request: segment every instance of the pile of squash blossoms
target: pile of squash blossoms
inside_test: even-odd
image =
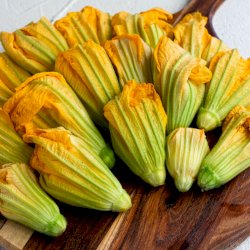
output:
[[[55,202],[50,197],[73,206],[108,211],[125,211],[131,207],[131,199],[111,170],[115,164],[115,154],[127,165],[132,172],[154,187],[164,185],[167,171],[173,178],[177,189],[182,192],[188,191],[196,180],[203,191],[219,187],[232,179],[247,168],[250,164],[250,59],[244,60],[236,49],[230,49],[220,40],[210,35],[206,28],[207,18],[198,13],[187,14],[177,24],[172,25],[173,15],[162,9],[156,8],[137,14],[132,14],[122,11],[112,16],[92,7],[85,7],[79,12],[70,13],[53,24],[43,16],[38,22],[30,24],[11,33],[1,32],[0,37],[4,50],[0,55],[0,211],[4,216],[48,235],[57,236],[65,231],[67,223]],[[222,126],[222,133],[217,143],[210,151],[205,132]],[[110,134],[111,143],[104,140],[102,133]],[[97,128],[103,127],[101,134]]]

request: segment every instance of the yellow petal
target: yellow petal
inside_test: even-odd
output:
[[[201,55],[204,49],[207,45],[209,41],[210,36],[205,26],[207,22],[207,17],[202,16],[201,13],[197,12],[196,13],[188,14],[175,26],[174,31],[175,40],[173,40],[186,50],[190,52],[193,55],[197,57],[201,57]]]
[[[83,44],[59,54],[56,61],[55,67],[56,71],[60,72],[78,95],[88,111],[93,120],[103,126],[107,126],[103,114],[103,106],[116,95],[120,93],[121,88],[110,60],[104,49],[100,45],[93,42],[94,41],[89,41]]]
[[[109,122],[109,126],[111,134],[112,143],[115,151],[119,157],[123,160],[134,173],[139,176],[148,183],[154,186],[164,185],[165,179],[165,168],[164,164],[165,160],[165,137],[167,118],[160,99],[152,84],[136,84],[135,81],[129,81],[124,87],[122,93],[117,97],[109,102],[104,108],[104,115]]]
[[[150,47],[137,35],[122,35],[116,37],[109,41],[104,44],[105,49],[116,69],[119,77],[120,84],[123,86],[126,82],[130,80],[134,80],[139,83],[148,82],[152,82],[151,65],[151,58],[152,52]]]
[[[210,70],[206,67],[201,67],[201,65],[197,65],[199,66],[194,67],[191,72],[189,78],[189,80],[196,84],[202,84],[206,83],[210,81],[212,77],[212,74]]]
[[[84,8],[79,12],[73,12],[66,14],[68,15],[55,22],[55,26],[62,34],[65,38],[69,46],[70,47],[74,47],[78,44],[81,44],[89,40],[91,40],[97,43],[101,44],[107,40],[111,39],[112,35],[111,24],[111,19],[109,14],[92,7],[88,6]]]
[[[49,20],[43,17],[36,23],[33,22],[26,26],[21,29],[25,34],[36,38],[40,41],[42,41],[50,50],[55,55],[64,50],[68,49],[67,43],[60,33],[54,27]]]
[[[134,34],[138,34],[145,42],[153,48],[155,48],[160,38],[165,35],[172,36],[172,26],[168,23],[172,18],[172,14],[162,9],[158,8],[154,8],[147,11],[136,14],[133,15],[125,12],[120,12],[112,17],[112,26],[114,30],[116,35]]]
[[[16,87],[17,87],[29,77],[31,75],[26,71],[24,70],[16,64],[10,59],[6,53],[0,53],[0,79],[10,91],[14,92]]]
[[[216,54],[220,52],[224,52],[229,50],[229,48],[220,40],[214,37],[210,37],[210,41],[203,51],[201,57],[209,63]]]
[[[15,33],[12,33],[2,32],[0,38],[3,46],[8,56],[15,60],[14,58],[16,58],[16,62],[23,68],[30,72],[30,73],[34,73],[38,72],[45,71],[47,70],[46,66],[37,61],[32,58],[27,58],[25,54],[23,54],[23,51],[20,45],[18,44]],[[27,43],[25,46],[28,47]]]
[[[141,15],[144,19],[145,27],[147,27],[151,25],[151,24],[155,24],[157,25],[164,30],[166,35],[168,35],[171,31],[171,26],[169,23],[173,17],[173,15],[169,12],[163,9],[159,8],[153,8],[146,11],[140,13],[140,17]]]
[[[2,107],[7,100],[12,96],[13,92],[9,90],[8,86],[7,88],[6,86],[1,80],[0,78],[0,107]]]
[[[223,42],[216,38],[211,36],[206,28],[207,21],[207,17],[202,16],[200,12],[195,12],[186,15],[173,29],[174,35],[174,41],[186,50],[190,52],[193,56],[202,58],[208,62],[211,60],[216,53],[227,50],[226,46]]]
[[[12,33],[4,32],[1,33],[0,39],[5,50],[8,55],[20,66],[26,70],[33,74],[38,72],[52,70],[54,66],[55,59],[58,53],[67,49],[68,47],[65,40],[62,36],[47,19],[43,17],[36,23],[32,23]]]
[[[250,109],[240,105],[237,105],[231,110],[223,122],[222,133],[221,139],[224,139],[223,135],[224,136],[227,137],[230,133],[235,139],[235,143],[237,140],[237,135],[244,135],[248,140],[249,142],[249,135],[250,125],[249,127],[250,121]],[[237,133],[236,133],[231,130],[237,131]],[[234,142],[233,140],[232,143]]]
[[[128,12],[122,11],[117,13],[112,17],[112,18],[111,22],[112,26],[115,30],[115,34],[117,35],[121,35],[126,34],[126,28],[123,24],[126,22],[126,18],[130,15]]]
[[[11,163],[29,163],[30,158],[33,151],[34,150],[25,143],[23,141],[19,136],[14,129],[13,125],[7,113],[5,112],[0,108],[0,164]]]

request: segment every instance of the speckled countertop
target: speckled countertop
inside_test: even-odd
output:
[[[181,9],[189,0],[150,0],[146,1],[136,0],[126,0],[122,1],[114,0],[108,0],[104,1],[98,0],[21,0],[0,0],[0,31],[12,31],[17,28],[23,26],[32,21],[38,20],[41,16],[45,16],[53,21],[63,16],[69,11],[75,11],[80,9],[86,5],[90,5],[111,13],[115,13],[121,10],[123,10],[134,13],[157,6],[167,9],[171,12],[175,12]],[[225,2],[219,9],[213,19],[213,24],[216,32],[221,39],[231,48],[238,48],[243,57],[250,57],[250,51],[249,47],[250,43],[250,17],[249,13],[250,7],[250,0],[225,0]],[[250,238],[249,238],[239,246],[237,250],[250,250]]]

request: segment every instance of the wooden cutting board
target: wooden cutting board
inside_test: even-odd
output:
[[[32,231],[12,222],[7,222],[2,218],[0,222],[0,249],[100,249],[177,249],[232,249],[250,236],[250,169],[244,172],[228,184],[218,189],[202,193],[196,185],[189,193],[179,193],[175,188],[173,182],[168,175],[166,185],[158,188],[152,188],[133,175],[121,161],[117,160],[114,172],[126,190],[131,194],[133,205],[131,209],[125,213],[102,212],[72,207],[59,203],[62,214],[67,218],[68,224],[66,232],[60,237],[52,238]],[[176,21],[187,13],[198,10],[211,18],[208,26],[210,33],[215,34],[211,24],[212,16],[223,0],[193,0],[181,11],[175,15]],[[220,135],[220,129],[207,134],[211,146],[213,145]]]

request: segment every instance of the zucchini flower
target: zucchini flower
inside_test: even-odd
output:
[[[0,165],[7,163],[29,163],[30,158],[33,151],[33,149],[26,144],[19,136],[14,129],[13,125],[7,113],[5,113],[0,107]]]
[[[163,36],[172,36],[172,25],[168,22],[173,18],[172,14],[160,8],[154,8],[147,11],[136,14],[133,15],[125,12],[120,12],[112,17],[112,26],[114,31],[116,35],[135,34],[139,35],[145,42],[153,48],[155,48],[158,43],[159,39]]]
[[[24,70],[11,60],[6,53],[0,53],[0,81],[2,81],[5,86],[12,92],[14,92],[16,87],[17,87],[29,77],[31,75],[26,71]]]
[[[108,126],[103,116],[103,108],[106,103],[116,95],[120,93],[122,87],[120,86],[111,62],[103,47],[91,41],[85,43],[74,48],[61,53],[58,56],[55,65],[55,69],[63,75],[67,81],[76,92],[86,108],[92,119],[102,126]]]
[[[36,178],[30,167],[24,164],[18,163],[14,164],[6,164],[0,167],[0,213],[7,218],[15,221],[42,233],[52,236],[57,236],[61,234],[65,231],[67,224],[65,218],[61,215],[58,207],[55,203],[41,188],[37,182]]]
[[[242,106],[236,106],[228,115],[223,125],[222,133],[216,145],[212,149],[210,153],[206,156],[202,163],[202,166],[198,176],[198,185],[204,190],[209,190],[215,188],[217,188],[231,180],[250,166],[250,120],[250,111]]]
[[[57,54],[62,51],[68,49],[67,43],[63,37],[46,18],[42,17],[37,23],[31,23],[24,27],[15,31],[14,33],[2,32],[0,35],[0,39],[5,50],[9,57],[14,61],[21,67],[31,73],[34,74],[38,72],[46,71],[54,69],[54,64]]]
[[[169,133],[175,129],[181,127],[188,127],[191,123],[203,99],[205,91],[205,83],[211,79],[211,71],[205,66],[206,62],[199,58],[194,57],[188,52],[172,41],[168,37],[163,37],[160,41],[154,52],[153,72],[155,87],[161,98],[168,117],[167,133]]]
[[[150,47],[137,35],[123,35],[113,38],[112,40],[108,41],[104,44],[104,47],[111,60],[115,67],[119,77],[120,84],[123,86],[126,82],[130,80],[134,80],[139,83],[148,82],[152,82],[152,72],[151,65],[152,51]]]
[[[124,161],[133,172],[146,182],[153,186],[164,185],[166,175],[165,166],[165,135],[166,131],[167,117],[163,107],[161,101],[152,84],[136,84],[135,81],[129,81],[124,87],[122,93],[109,102],[104,108],[104,115],[109,122],[109,125],[113,147],[118,156]]]
[[[35,148],[33,156],[31,160],[31,166],[40,172],[40,183],[44,190],[53,197],[65,203],[75,206],[88,208],[107,211],[109,210],[121,212],[131,208],[131,201],[129,196],[125,190],[121,186],[119,182],[97,154],[95,154],[83,140],[73,135],[67,130],[61,127],[53,129],[37,129],[24,136],[24,140],[28,142],[35,143]]]
[[[166,163],[168,171],[174,179],[177,189],[181,192],[185,192],[190,189],[198,174],[202,161],[209,151],[209,148],[204,131],[204,130],[195,129],[191,128],[177,128],[167,136],[166,145]]]
[[[93,123],[84,107],[71,88],[66,82],[61,74],[54,72],[47,72],[43,73],[39,73],[27,79],[22,85],[18,87],[15,94],[5,103],[4,110],[9,113],[16,130],[21,134],[28,133],[28,131],[37,128],[48,128],[41,123],[37,123],[36,120],[40,117],[48,123],[57,127],[61,125],[71,131],[75,135],[81,138],[90,146],[92,150],[102,158],[109,167],[113,167],[115,159],[113,152],[106,144],[103,138]]]
[[[235,49],[226,52],[222,52],[217,54],[212,60],[209,69],[213,72],[213,76],[210,82],[206,87],[206,91],[203,103],[199,110],[197,121],[197,125],[199,128],[203,128],[207,131],[211,130],[217,127],[221,126],[222,121],[234,106],[238,105],[249,106],[250,104],[250,59],[245,60],[241,58],[237,50]]]
[[[95,8],[87,6],[79,12],[73,12],[69,13],[64,17],[55,22],[55,26],[57,30],[59,30],[66,40],[70,48],[71,48],[90,40],[94,41],[96,43],[101,44],[108,40],[112,38],[111,15],[107,13],[101,11]]]
[[[205,26],[207,23],[207,17],[202,16],[198,11],[194,13],[188,14],[173,28],[174,37],[174,41],[186,50],[190,52],[193,56],[201,58],[209,62],[215,54],[219,52],[228,50],[225,44],[220,40],[216,38],[211,36]]]

